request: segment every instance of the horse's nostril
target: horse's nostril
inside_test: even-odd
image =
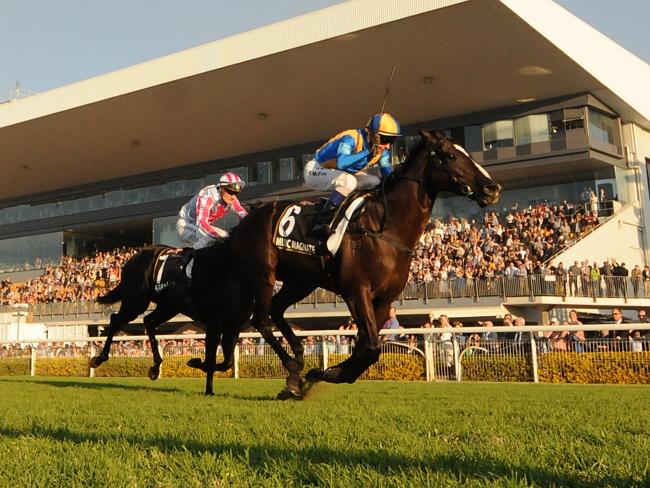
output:
[[[501,191],[501,186],[498,184],[494,183],[492,184],[484,185],[483,188],[483,193],[491,196],[497,194]]]

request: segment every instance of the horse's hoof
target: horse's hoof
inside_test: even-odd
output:
[[[153,381],[157,380],[160,374],[160,372],[159,368],[155,367],[151,367],[148,372],[148,374],[149,378]]]
[[[305,376],[305,380],[311,383],[317,382],[319,381],[323,381],[324,377],[324,372],[322,369],[318,368],[312,368]]]
[[[289,400],[301,400],[305,397],[304,396],[301,392],[295,392],[291,390],[288,388],[284,388],[276,397],[276,399],[284,401]]]
[[[187,365],[188,366],[195,369],[199,369],[205,372],[205,363],[199,358],[190,358],[192,359],[188,360]]]

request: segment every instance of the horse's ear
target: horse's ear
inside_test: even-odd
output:
[[[436,144],[440,142],[446,136],[440,132],[436,130],[432,132],[427,131],[423,130],[419,130],[420,134],[422,138],[428,141],[432,144]]]

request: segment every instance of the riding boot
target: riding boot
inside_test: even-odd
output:
[[[337,207],[338,205],[329,200],[328,200],[314,220],[314,225],[310,233],[314,237],[321,239],[326,239],[331,235],[332,231],[330,227],[330,221],[332,213]]]

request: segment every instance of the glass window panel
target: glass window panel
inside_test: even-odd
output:
[[[294,158],[288,157],[290,158],[279,158],[278,163],[278,181],[290,181],[294,179]]]
[[[522,145],[548,141],[549,139],[549,131],[548,114],[537,114],[515,119],[515,132],[517,143],[517,145]]]
[[[511,147],[514,145],[513,120],[500,120],[483,124],[482,128],[482,132],[484,144],[484,150],[487,150],[502,147]]]
[[[482,127],[478,125],[473,125],[464,127],[464,142],[463,146],[470,152],[479,151],[483,151]]]
[[[261,162],[255,163],[250,167],[250,185],[253,186],[271,183],[271,165],[270,161]]]
[[[40,269],[48,265],[55,265],[59,263],[63,253],[63,232],[51,233],[0,240],[0,272],[5,272],[35,269]]]
[[[615,120],[608,116],[590,108],[589,111],[589,133],[591,138],[594,138],[610,144],[614,144],[614,126]]]
[[[152,226],[153,234],[152,238],[154,244],[168,245],[175,247],[181,247],[188,244],[181,241],[178,236],[176,229],[177,216],[172,216],[153,219]]]

